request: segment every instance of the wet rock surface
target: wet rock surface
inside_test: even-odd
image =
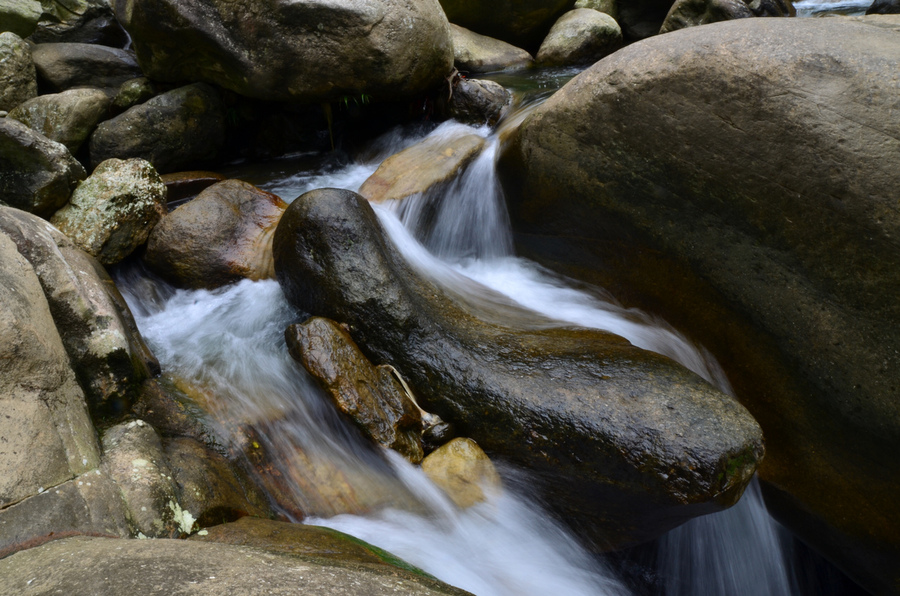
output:
[[[502,489],[500,477],[489,458],[473,440],[466,438],[456,438],[432,452],[422,463],[422,469],[429,478],[444,491],[458,507],[467,508],[484,501],[491,492],[499,493]]]
[[[743,408],[670,360],[635,348],[617,336],[583,329],[516,330],[479,320],[449,300],[438,288],[414,274],[384,236],[374,213],[362,197],[349,191],[321,190],[302,195],[287,209],[276,231],[274,246],[276,274],[288,300],[302,311],[347,322],[354,338],[374,362],[392,362],[414,388],[424,407],[458,426],[460,434],[474,438],[488,452],[500,455],[533,471],[544,496],[567,520],[611,546],[644,541],[697,514],[712,512],[735,503],[763,453],[759,428]]]
[[[286,205],[279,197],[238,180],[227,180],[214,184],[203,191],[193,200],[177,208],[156,227],[150,237],[144,260],[153,271],[180,287],[211,289],[246,278],[256,280],[274,277],[271,248],[272,236]]]
[[[436,103],[436,110],[445,117],[451,118],[460,122],[477,126],[489,125],[493,126],[499,121],[511,102],[511,95],[504,87],[493,81],[455,77],[450,84],[450,89],[446,95],[441,95]]]
[[[895,16],[822,19],[745,19],[675,32],[622,50],[579,76],[534,113],[499,162],[520,246],[550,261],[569,262],[568,273],[587,272],[630,304],[653,310],[689,330],[722,361],[740,399],[759,421],[767,437],[767,457],[759,470],[768,506],[780,520],[874,592],[897,590],[898,526],[896,507],[900,431],[898,406],[900,335],[887,321],[897,320],[900,283],[896,190],[900,184],[900,170],[878,156],[900,152],[898,122],[888,115],[897,111],[896,76],[890,65],[900,60],[900,28]]]

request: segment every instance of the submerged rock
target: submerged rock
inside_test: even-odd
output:
[[[338,2],[321,0],[287,3],[266,0],[249,4],[215,0],[188,3],[175,0],[115,0],[116,13],[132,37],[142,67],[152,79],[165,82],[200,81],[214,83],[248,97],[280,101],[332,101],[364,94],[378,100],[395,100],[431,90],[452,70],[453,53],[448,22],[436,0],[409,2],[393,0]]]
[[[57,92],[80,86],[86,86],[103,88],[118,87],[127,80],[143,76],[142,72],[132,51],[85,43],[43,43],[35,46],[32,53],[39,78],[50,89]]]
[[[484,493],[500,492],[502,486],[499,475],[488,457],[475,442],[467,438],[456,438],[433,452],[422,462],[422,469],[429,478],[444,491],[459,508],[467,508],[484,501],[488,495]]]
[[[521,69],[531,66],[533,62],[532,56],[525,50],[499,40],[479,34],[451,23],[451,29],[454,52],[454,63],[457,69],[464,73],[482,73],[507,69]]]
[[[97,128],[90,140],[90,156],[95,168],[99,163],[112,158],[139,158],[147,160],[162,174],[211,160],[219,153],[224,142],[225,130],[223,107],[218,90],[202,82],[179,88],[157,96],[141,104],[132,107],[120,115],[104,122]]]
[[[594,10],[585,8],[572,10],[564,14],[553,26],[541,45],[536,55],[536,64],[543,66],[564,66],[590,64],[617,50],[622,44],[622,33],[620,27],[610,15]]]
[[[275,228],[286,206],[279,197],[238,180],[227,180],[211,185],[193,200],[177,208],[158,225],[150,236],[144,260],[153,271],[179,287],[213,289],[245,278],[256,280],[274,277],[271,244]]]
[[[748,483],[763,452],[760,428],[742,406],[668,359],[636,348],[615,335],[584,329],[519,330],[479,320],[446,297],[436,286],[416,275],[386,238],[370,206],[362,197],[349,191],[327,189],[307,193],[291,203],[276,231],[274,245],[276,274],[288,300],[302,311],[347,322],[355,339],[372,359],[392,362],[419,395],[423,406],[458,426],[460,434],[474,438],[484,448],[532,471],[542,497],[570,522],[610,547],[632,544],[651,538],[694,516],[732,506]]]
[[[398,452],[413,464],[419,463],[424,455],[422,444],[423,421],[418,408],[389,369],[374,366],[366,359],[347,332],[333,321],[314,316],[303,324],[290,326],[284,334],[291,354],[322,386],[340,410],[377,443]]]
[[[94,88],[80,88],[68,90],[57,94],[45,94],[27,101],[10,111],[8,117],[19,121],[50,139],[66,146],[72,154],[76,154],[101,120],[107,115],[111,100],[104,91]]]
[[[145,243],[152,229],[166,213],[166,190],[158,174],[149,162],[139,159],[122,160],[118,159],[109,159],[100,164],[94,171],[74,192],[69,203],[53,215],[51,222],[77,245],[106,265],[117,263],[129,255],[138,247]]]
[[[84,168],[62,144],[50,140],[17,121],[9,118],[0,118],[0,196],[10,206],[47,218],[66,203],[77,185],[86,175]]]
[[[896,506],[900,465],[900,326],[886,323],[900,320],[900,212],[897,208],[900,168],[884,156],[900,154],[896,64],[900,62],[900,18],[880,17],[816,19],[745,19],[689,29],[629,46],[573,79],[525,122],[501,158],[501,174],[520,246],[532,254],[571,265],[567,273],[593,271],[598,281],[634,305],[652,309],[687,329],[720,359],[739,398],[758,419],[766,435],[767,456],[760,469],[764,496],[776,517],[874,593],[900,590],[900,520]]]
[[[38,92],[36,74],[30,48],[27,43],[14,33],[7,31],[0,33],[0,111],[9,111],[25,101],[37,96]]]

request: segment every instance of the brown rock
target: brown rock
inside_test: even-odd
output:
[[[500,70],[527,68],[533,64],[533,58],[527,51],[502,41],[476,33],[458,25],[451,24],[451,29],[454,51],[454,64],[459,71],[466,73],[482,73]]]
[[[500,477],[489,458],[473,440],[466,438],[456,438],[431,453],[422,463],[422,468],[426,475],[445,492],[458,507],[467,508],[484,501],[487,497],[486,493],[499,492],[502,488]]]

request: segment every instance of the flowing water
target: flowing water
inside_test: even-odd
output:
[[[651,578],[641,583],[618,576],[621,569],[587,552],[568,530],[550,517],[529,492],[528,471],[500,466],[505,488],[478,506],[459,511],[415,466],[372,446],[340,418],[316,386],[286,352],[282,331],[298,318],[274,281],[242,282],[214,292],[175,290],[144,272],[118,276],[141,329],[169,377],[201,388],[224,435],[230,433],[238,449],[248,428],[280,467],[283,489],[294,500],[282,512],[297,519],[301,510],[316,515],[304,521],[336,528],[380,546],[445,581],[480,595],[568,594],[768,595],[812,592],[799,583],[790,537],[769,518],[755,482],[738,505],[727,511],[691,521],[663,537],[655,547],[654,558],[637,573]],[[488,138],[484,151],[457,180],[439,191],[376,210],[381,223],[413,267],[480,314],[521,326],[579,325],[612,331],[640,347],[667,355],[730,393],[726,377],[711,356],[664,323],[640,311],[624,308],[600,288],[585,288],[514,255],[505,204],[493,167],[501,136],[483,128],[471,130]],[[359,158],[318,161],[313,169],[295,169],[306,158],[277,162],[264,172],[247,169],[234,173],[289,200],[320,186],[356,190],[386,156],[418,140],[422,134],[401,130],[381,138]],[[574,73],[557,71],[524,81],[540,94]],[[452,123],[433,129],[430,134],[447,134],[463,125]],[[507,123],[522,119],[526,106],[507,118]]]

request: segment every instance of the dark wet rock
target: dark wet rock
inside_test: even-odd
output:
[[[525,50],[499,40],[479,34],[451,23],[452,40],[454,49],[454,65],[460,71],[467,74],[474,73],[482,73],[508,69],[522,69],[533,65],[533,57]]]
[[[36,73],[29,45],[16,34],[7,31],[0,33],[0,111],[8,112],[23,102],[37,96],[38,92]]]
[[[440,3],[451,22],[481,34],[499,39],[517,46],[526,47],[539,43],[554,21],[567,9],[572,5],[570,0],[441,0]]]
[[[511,101],[511,95],[506,89],[496,82],[487,80],[471,79],[456,76],[451,80],[448,92],[439,96],[436,106],[437,112],[447,118],[451,118],[464,123],[476,125],[495,125],[505,112]]]
[[[219,92],[205,82],[182,87],[157,96],[142,104],[134,106],[115,118],[101,123],[92,136],[90,142],[91,161],[94,166],[110,158],[139,158],[147,160],[161,173],[175,171],[200,163],[208,162],[217,156],[224,142],[224,114]]]
[[[0,195],[8,205],[48,218],[66,203],[79,182],[85,178],[86,172],[81,165],[62,144],[50,140],[15,120],[7,118],[0,118]]]
[[[894,64],[900,63],[900,20],[895,16],[816,19],[745,19],[686,30],[625,48],[574,79],[526,121],[499,163],[520,248],[547,261],[568,262],[570,274],[588,273],[628,303],[650,309],[688,330],[721,360],[739,398],[758,419],[766,435],[767,456],[759,471],[768,506],[778,519],[874,593],[900,590],[900,518],[896,514],[900,441],[900,327],[886,322],[900,320],[900,219],[896,205],[900,169],[883,155],[900,153],[900,126]]]
[[[368,200],[378,203],[391,200],[398,201],[413,195],[424,193],[437,186],[448,182],[456,177],[462,169],[472,162],[484,146],[485,139],[466,130],[450,132],[446,135],[432,136],[393,155],[384,161],[374,173],[361,185],[360,192]]]
[[[721,21],[754,17],[762,17],[795,16],[796,12],[790,0],[773,0],[746,2],[742,0],[677,0],[672,6],[659,32],[666,33],[679,29]]]
[[[360,351],[347,332],[333,321],[315,316],[302,324],[292,325],[284,333],[291,355],[317,380],[339,409],[376,442],[399,453],[412,463],[418,464],[424,456],[421,437],[423,426],[421,414],[400,383],[388,369],[374,367]]]
[[[499,493],[502,489],[500,477],[489,458],[475,442],[467,438],[456,438],[431,453],[422,463],[422,469],[432,482],[439,486],[458,507],[467,508],[484,501],[491,493]]]
[[[4,32],[10,32],[21,38],[27,37],[33,33],[42,14],[42,8],[41,3],[35,0],[4,0],[0,5],[0,21]]]
[[[81,536],[57,540],[0,560],[0,574],[5,580],[0,592],[4,596],[27,593],[70,593],[75,585],[84,594],[121,594],[138,593],[148,596],[168,596],[179,591],[214,596],[231,596],[235,594],[296,593],[299,589],[306,593],[327,596],[348,596],[360,593],[361,586],[371,596],[394,596],[399,593],[414,596],[463,595],[467,593],[432,579],[418,576],[391,565],[327,564],[253,547],[180,540],[127,540]]]
[[[226,180],[212,185],[191,201],[177,208],[156,227],[150,237],[144,259],[152,270],[177,286],[192,288],[214,288],[247,278],[256,280],[274,277],[271,248],[272,236],[286,205],[279,197],[238,180]]]
[[[6,233],[0,232],[0,355],[0,406],[0,476],[0,510],[65,482],[97,466],[99,455],[96,437],[89,417],[84,395],[76,380],[37,276],[29,262],[19,253],[16,245]]]
[[[569,11],[557,20],[542,43],[535,57],[537,64],[543,66],[564,66],[590,64],[617,50],[622,44],[622,32],[614,18],[607,14],[591,9],[584,8]]]
[[[596,10],[612,16],[614,19],[618,17],[618,8],[616,0],[577,0],[574,5],[575,9],[586,8]]]
[[[139,159],[109,159],[98,165],[94,171],[74,192],[68,204],[53,215],[50,222],[70,238],[74,243],[106,265],[118,263],[146,242],[150,232],[166,213],[166,190],[157,172],[149,162]]]
[[[628,41],[640,40],[658,34],[661,26],[673,3],[672,0],[628,0],[617,3],[618,11],[617,21],[622,29],[624,38]]]
[[[105,0],[42,0],[43,13],[31,38],[35,43],[83,43],[122,48],[128,44],[128,36],[117,20],[109,3]]]
[[[81,146],[89,137],[98,123],[108,114],[110,99],[104,91],[94,88],[81,88],[68,90],[57,94],[47,94],[28,100],[9,112],[8,117],[19,121],[50,139],[66,146],[73,155],[77,153]]]
[[[0,209],[0,230],[15,242],[19,251],[31,264],[38,276],[52,315],[80,384],[86,394],[89,404],[105,412],[122,410],[141,388],[144,379],[159,371],[159,364],[143,341],[128,307],[112,280],[97,260],[85,253],[49,223],[33,215],[14,209]]]
[[[32,53],[40,82],[51,91],[63,91],[74,87],[83,86],[103,88],[118,87],[126,81],[143,75],[132,51],[84,43],[43,43],[35,46]]]
[[[349,191],[326,189],[307,193],[291,203],[276,231],[274,245],[276,275],[288,300],[302,311],[347,322],[354,338],[373,361],[392,362],[420,397],[420,405],[456,425],[462,435],[473,438],[488,451],[532,470],[543,498],[572,523],[609,545],[623,545],[647,540],[693,516],[729,507],[739,497],[762,455],[762,438],[758,426],[740,405],[668,359],[636,348],[616,336],[586,329],[516,329],[480,320],[453,302],[437,287],[414,273],[385,237],[373,211],[362,197]]]
[[[117,112],[122,112],[136,105],[143,103],[156,95],[157,93],[156,85],[151,81],[145,77],[138,77],[124,82],[119,88],[112,101],[112,108]]]
[[[216,172],[202,171],[188,171],[186,172],[179,172],[162,175],[162,180],[166,187],[168,200],[169,204],[178,203],[193,198],[212,185],[222,181],[227,180],[225,176]]]
[[[249,97],[269,100],[328,101],[364,94],[378,100],[394,100],[433,89],[451,70],[453,57],[449,25],[436,0],[411,3],[399,0],[330,2],[319,0],[288,4],[271,1],[251,4],[212,0],[190,3],[173,0],[115,0],[116,12],[132,37],[142,67],[151,79],[168,82],[207,81]]]
[[[884,14],[900,14],[900,1],[896,0],[875,0],[867,10],[865,15]]]

